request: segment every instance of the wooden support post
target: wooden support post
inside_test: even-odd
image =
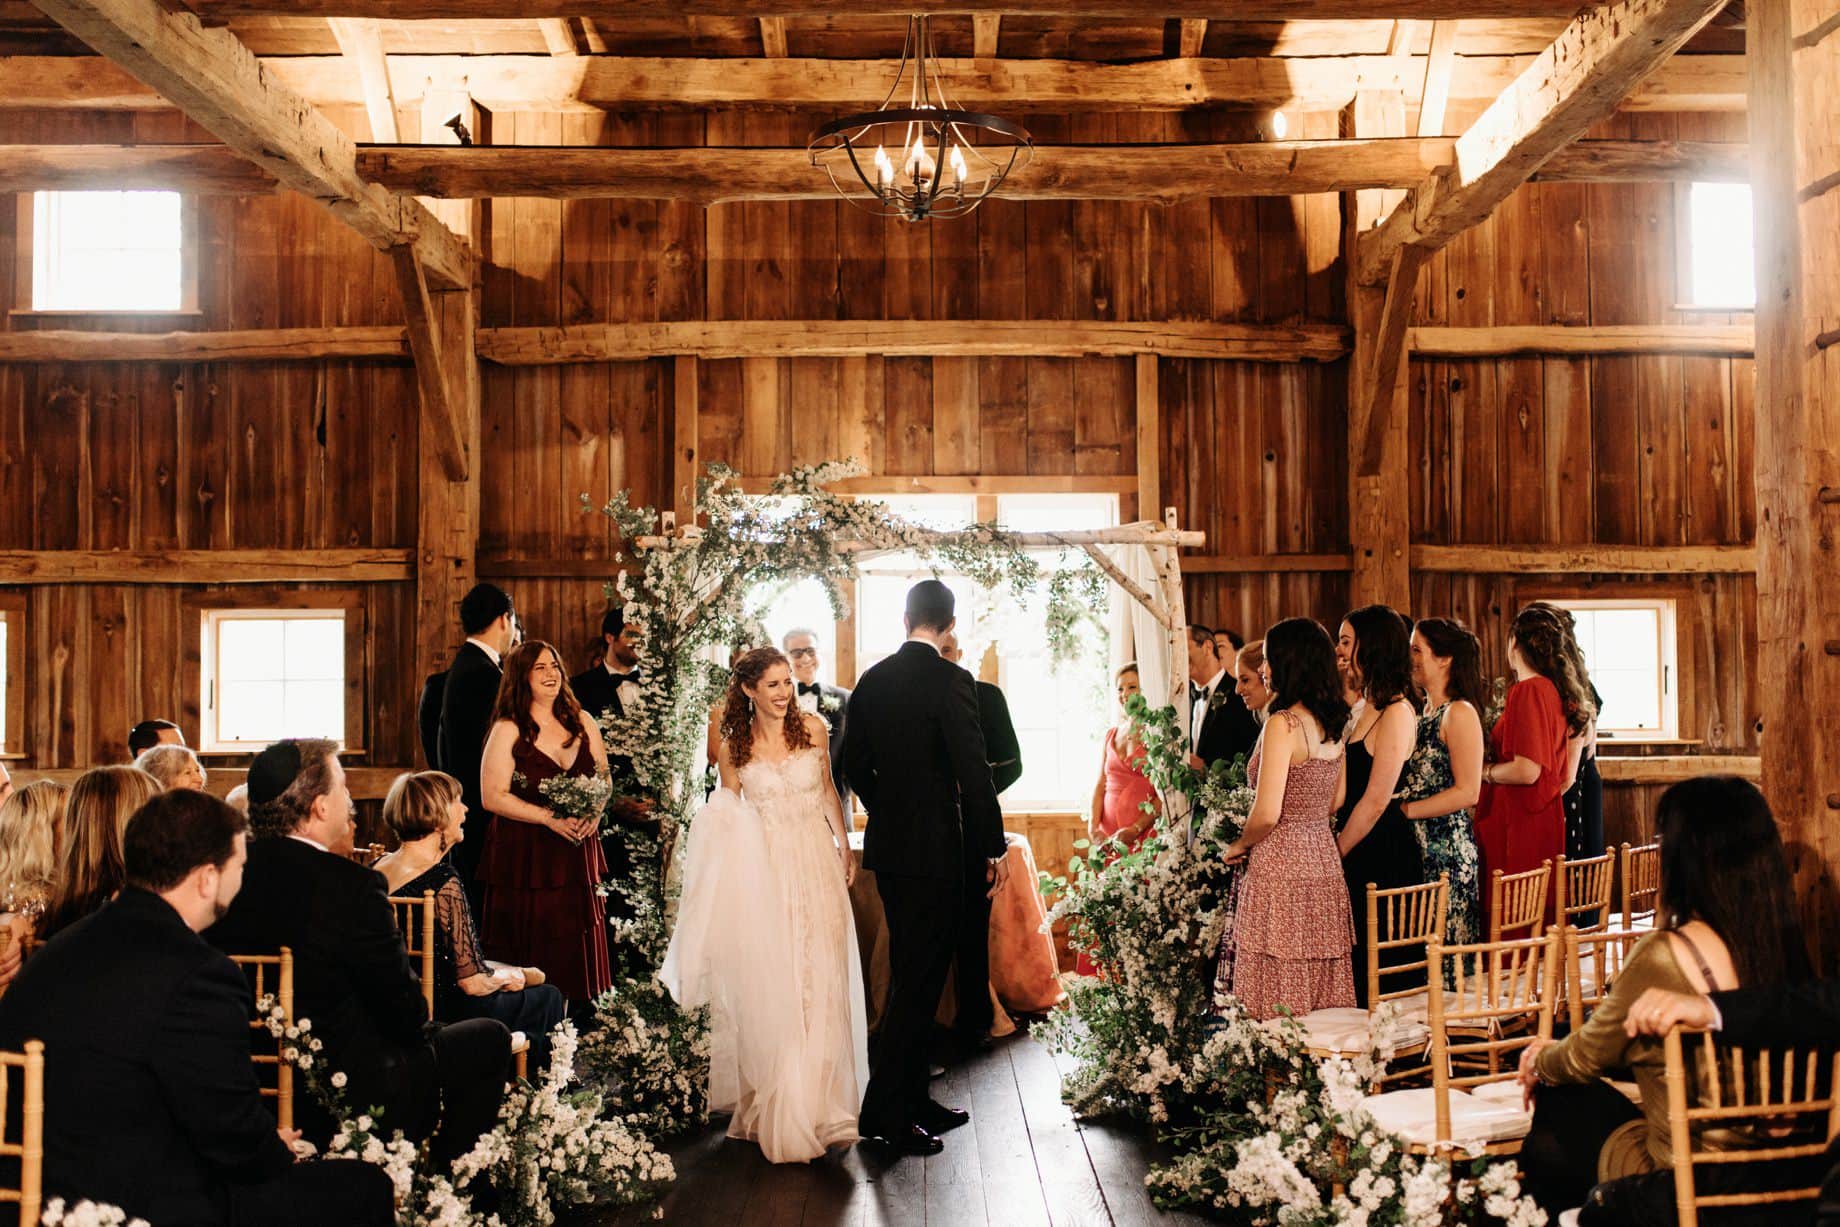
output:
[[[1416,134],[1422,137],[1443,135],[1454,67],[1458,22],[1452,20],[1433,22]]]
[[[538,18],[538,25],[550,55],[564,57],[576,56],[578,52],[570,19],[566,17]]]
[[[1180,21],[1179,44],[1179,56],[1184,59],[1194,58],[1201,55],[1209,22],[1205,17],[1197,19],[1184,19]]]
[[[764,55],[769,58],[787,58],[787,48],[784,17],[759,17],[759,25]]]
[[[679,355],[674,360],[674,402],[673,425],[672,501],[679,525],[688,527],[695,524],[696,489],[700,468],[698,457],[699,404],[699,359],[691,355]]]
[[[1136,358],[1136,396],[1137,502],[1135,519],[1149,520],[1161,503],[1161,447],[1159,358],[1153,354],[1139,354]]]
[[[1754,0],[1747,8],[1757,285],[1756,332],[1756,456],[1759,707],[1763,786],[1788,845],[1804,922],[1825,975],[1840,967],[1840,919],[1834,903],[1840,856],[1840,745],[1823,712],[1840,686],[1840,659],[1823,652],[1822,645],[1840,637],[1840,602],[1832,588],[1832,541],[1840,526],[1840,508],[1822,497],[1840,484],[1840,347],[1821,348],[1815,338],[1840,322],[1840,193],[1809,191],[1840,171],[1840,144],[1833,100],[1840,87],[1840,36],[1809,37],[1831,21],[1832,4],[1814,0]]]
[[[405,245],[392,251],[411,352],[414,356],[421,407],[420,432],[427,439],[448,480],[462,482],[469,478],[469,457],[460,410],[453,400],[445,353],[455,339],[441,337],[440,320],[415,248]],[[470,359],[474,352],[469,334],[466,355]]]
[[[377,21],[365,18],[329,18],[328,23],[344,57],[357,69],[370,126],[372,143],[393,145],[400,143],[394,94]]]
[[[1001,20],[1001,14],[973,16],[974,42],[974,58],[983,61],[994,60],[998,54]]]
[[[480,379],[474,348],[478,303],[475,290],[439,292],[431,296],[431,310],[443,340],[438,376],[445,384],[447,398],[455,413],[462,445],[472,462],[458,479],[451,475],[425,425],[419,434],[418,457],[419,494],[417,507],[415,680],[418,694],[420,679],[447,666],[462,638],[458,613],[459,602],[475,582],[479,517]]]
[[[1350,603],[1355,606],[1379,601],[1400,609],[1410,608],[1410,536],[1407,462],[1405,328],[1408,323],[1421,259],[1407,256],[1395,264],[1393,286],[1366,286],[1350,275],[1349,299],[1355,349],[1349,367],[1348,412],[1348,493],[1351,555]],[[1404,99],[1398,92],[1360,94],[1344,116],[1345,134],[1398,136],[1404,132]],[[1385,191],[1363,191],[1344,196],[1344,263],[1352,270],[1359,241],[1392,206]],[[1387,334],[1389,316],[1394,330]]]

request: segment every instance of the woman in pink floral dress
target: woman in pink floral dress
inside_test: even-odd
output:
[[[1321,624],[1299,617],[1278,623],[1266,634],[1264,672],[1271,692],[1270,715],[1247,770],[1257,796],[1242,834],[1225,850],[1228,861],[1246,861],[1235,920],[1231,993],[1256,1021],[1272,1018],[1284,1007],[1297,1017],[1317,1009],[1355,1005],[1352,963],[1353,923],[1332,823],[1344,793],[1344,757],[1340,739],[1348,717],[1331,640]]]

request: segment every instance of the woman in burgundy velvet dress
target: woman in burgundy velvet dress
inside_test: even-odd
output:
[[[481,932],[488,954],[511,964],[543,967],[550,980],[571,1000],[589,1001],[612,986],[605,911],[598,889],[605,872],[597,817],[576,818],[556,813],[541,791],[543,783],[558,776],[603,777],[609,769],[599,729],[572,696],[558,653],[547,643],[530,640],[508,654],[482,761],[481,788],[483,803],[493,816],[478,874],[483,888]]]

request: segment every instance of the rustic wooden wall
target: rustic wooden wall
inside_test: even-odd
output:
[[[967,220],[916,227],[869,218],[838,202],[699,207],[654,202],[502,200],[487,206],[484,326],[698,319],[938,319],[1344,321],[1338,199],[1327,197],[1150,204],[991,202]],[[0,548],[414,546],[416,413],[406,365],[323,361],[284,364],[0,367]],[[1412,369],[1412,533],[1421,543],[1744,542],[1752,535],[1749,362],[1708,358],[1416,362]],[[1137,464],[1131,360],[1096,358],[724,360],[699,363],[699,454],[756,475],[851,452],[885,475],[1016,474],[1133,477]],[[484,370],[481,569],[512,588],[531,628],[579,661],[603,602],[599,563],[616,551],[603,522],[573,505],[627,487],[639,501],[670,505],[674,363],[655,361]],[[1220,554],[1346,550],[1346,366],[1163,360],[1160,364],[1162,498]],[[1536,184],[1426,269],[1419,316],[1424,323],[1673,323],[1673,189]],[[30,588],[32,758],[62,766],[117,759],[131,719],[181,711],[185,588]],[[386,263],[313,205],[283,198],[201,201],[201,314],[189,327],[396,323],[395,289]],[[1682,596],[1686,727],[1713,748],[1753,747],[1754,586],[1749,579],[1676,576],[1615,584],[1665,585]],[[812,115],[769,112],[749,115],[518,115],[493,118],[485,136],[496,143],[801,144]],[[412,759],[414,603],[407,584],[365,584],[364,740],[374,764]],[[1348,604],[1345,572],[1190,576],[1193,616],[1252,634],[1289,613],[1338,620]],[[1482,632],[1500,672],[1502,620],[1524,599],[1572,587],[1561,577],[1425,577],[1416,579],[1414,613],[1457,612]],[[1044,141],[1251,140],[1249,120],[1200,115],[1037,117],[1030,124]],[[2,141],[195,139],[169,115],[0,115]],[[1659,115],[1617,121],[1596,135],[1734,139],[1730,118]],[[13,215],[0,209],[0,295],[12,293]],[[61,327],[165,327],[165,323],[63,318]],[[1301,136],[1334,135],[1333,115],[1296,118]],[[15,329],[55,322],[15,316]],[[334,115],[357,134],[361,115]]]

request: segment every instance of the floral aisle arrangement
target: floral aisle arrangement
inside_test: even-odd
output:
[[[586,1083],[606,1087],[616,1096],[628,1124],[657,1139],[705,1124],[709,1114],[707,1095],[710,1058],[706,1009],[683,1012],[656,976],[621,983],[596,1000],[594,1022],[582,1038],[576,1066]]]
[[[575,1066],[579,1040],[573,1024],[565,1020],[551,1032],[551,1062],[536,1084],[522,1083],[505,1096],[496,1125],[446,1172],[436,1171],[426,1147],[413,1144],[399,1131],[383,1136],[378,1108],[356,1112],[348,1102],[345,1074],[328,1069],[308,1018],[289,1024],[272,995],[257,1003],[269,1031],[280,1043],[281,1056],[300,1074],[308,1092],[338,1125],[323,1157],[370,1162],[387,1172],[395,1189],[398,1227],[544,1227],[555,1222],[557,1208],[631,1204],[652,1198],[675,1177],[671,1158],[657,1150],[636,1121],[605,1115],[602,1094],[577,1084]],[[495,1210],[483,1215],[474,1206],[475,1191],[489,1186]],[[310,1154],[311,1144],[296,1142],[296,1148]]]
[[[139,1218],[130,1218],[124,1210],[117,1206],[85,1200],[70,1205],[60,1198],[53,1198],[45,1204],[40,1220],[42,1227],[150,1227],[147,1221]]]
[[[1060,894],[1049,918],[1070,917],[1070,938],[1102,972],[1070,983],[1066,1006],[1049,1020],[1045,1039],[1075,1060],[1063,1093],[1079,1116],[1117,1114],[1151,1123],[1175,1155],[1147,1177],[1154,1197],[1164,1208],[1197,1207],[1254,1227],[1386,1227],[1442,1223],[1538,1227],[1546,1216],[1521,1194],[1512,1163],[1411,1156],[1400,1141],[1378,1129],[1359,1105],[1392,1048],[1390,1019],[1380,1018],[1372,1029],[1373,1050],[1356,1061],[1310,1057],[1301,1027],[1288,1018],[1256,1024],[1233,999],[1214,995],[1215,957],[1230,921],[1232,877],[1220,854],[1242,829],[1254,799],[1241,762],[1215,765],[1204,775],[1187,766],[1188,743],[1171,708],[1153,709],[1136,697],[1127,709],[1146,748],[1145,773],[1165,796],[1187,794],[1197,805],[1190,839],[1180,819],[1159,818],[1158,830],[1134,854],[1103,846],[1074,859],[1067,880],[1042,875],[1043,891]]]

